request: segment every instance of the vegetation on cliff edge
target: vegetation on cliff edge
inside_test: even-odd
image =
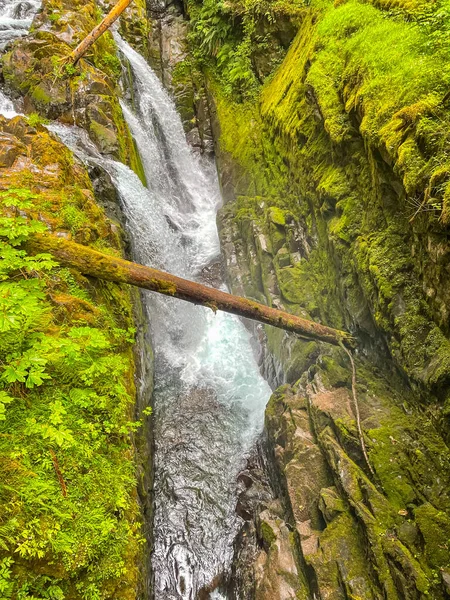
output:
[[[46,254],[30,257],[20,247],[31,233],[53,230],[113,254],[120,249],[117,230],[94,201],[91,185],[84,169],[73,160],[72,154],[40,127],[36,130],[18,117],[9,124],[1,121],[23,168],[0,169],[0,233],[2,260],[0,275],[0,450],[2,511],[0,517],[0,598],[67,600],[74,597],[95,600],[114,597],[134,599],[138,576],[138,561],[142,539],[136,489],[135,459],[131,436],[141,424],[134,421],[135,398],[133,345],[135,336],[130,293],[116,285],[94,283],[73,271],[59,266]]]

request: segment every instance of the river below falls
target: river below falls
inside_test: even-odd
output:
[[[152,327],[156,358],[155,391],[155,505],[153,566],[155,577],[155,596],[157,600],[195,599],[199,591],[229,569],[233,553],[233,542],[240,525],[235,509],[237,497],[237,476],[263,427],[264,410],[270,394],[269,386],[260,374],[248,332],[238,318],[174,300],[146,295],[146,305]],[[203,282],[205,270],[220,261],[220,246],[216,223],[216,211],[222,205],[215,165],[193,153],[186,141],[180,118],[172,101],[145,60],[116,34],[116,41],[133,74],[135,106],[123,105],[124,113],[141,154],[150,193],[170,228],[170,250],[158,259],[147,251],[153,237],[148,211],[141,205],[134,207],[139,223],[146,224],[138,236],[130,226],[138,259],[190,279]],[[225,289],[219,278],[214,283]],[[216,591],[211,598],[223,597]]]
[[[144,307],[150,323],[155,353],[154,430],[155,444],[154,481],[154,546],[152,555],[155,600],[194,600],[200,592],[227,573],[232,561],[234,540],[241,522],[235,512],[238,490],[237,477],[263,428],[264,411],[271,390],[260,373],[249,333],[238,318],[149,293],[143,293]],[[218,180],[214,163],[195,154],[187,144],[180,118],[171,99],[146,61],[115,33],[122,60],[130,66],[133,80],[133,105],[122,102],[124,114],[140,153],[148,185],[144,186],[136,174],[123,164],[102,156],[81,129],[55,124],[48,126],[88,165],[96,165],[108,173],[118,193],[136,261],[203,283],[207,274],[220,271],[220,246],[216,224],[216,213],[221,204]],[[0,0],[0,43],[25,35],[40,2],[24,3]],[[7,97],[0,94],[0,110],[6,117],[14,117],[14,107]],[[210,593],[211,600],[225,598],[216,590]],[[227,289],[217,275],[212,284]]]

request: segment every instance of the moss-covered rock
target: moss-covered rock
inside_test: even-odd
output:
[[[96,43],[86,59],[82,59],[76,67],[64,65],[64,59],[70,53],[73,44],[82,39],[95,26],[101,15],[97,10],[94,2],[83,2],[78,7],[69,2],[55,4],[50,0],[46,0],[34,23],[33,32],[28,36],[15,42],[10,49],[2,58],[3,75],[7,89],[16,97],[23,97],[25,113],[36,113],[48,119],[55,119],[84,128],[102,151],[128,164],[145,181],[138,154],[123,116],[119,101],[120,92],[115,82],[121,73],[121,66],[116,54],[116,48],[112,35],[108,32]]]
[[[21,116],[10,121],[0,117],[0,131],[14,149],[7,164],[0,169],[0,192],[2,212],[2,254],[11,258],[2,264],[2,303],[22,289],[31,304],[19,328],[13,323],[12,330],[2,322],[0,346],[2,370],[1,394],[12,399],[1,419],[0,447],[2,476],[2,546],[0,552],[3,584],[14,598],[25,595],[73,598],[84,596],[135,598],[140,578],[139,567],[143,562],[143,540],[135,470],[137,460],[132,441],[140,424],[134,422],[136,405],[133,300],[130,291],[115,284],[87,279],[76,272],[53,263],[27,271],[26,263],[32,260],[11,236],[11,219],[22,227],[26,239],[27,229],[39,225],[43,230],[119,256],[124,252],[119,224],[110,221],[98,205],[86,170],[61,143],[42,126],[32,127]],[[25,361],[26,356],[34,357],[23,372],[5,378],[5,370]],[[137,418],[147,419],[142,405]],[[33,370],[33,364],[40,365],[39,378]],[[19,269],[16,261],[24,261],[25,268]],[[9,305],[9,313],[14,314],[17,307]],[[149,447],[141,440],[141,452]]]
[[[444,598],[445,582],[437,571],[450,556],[445,539],[448,514],[449,455],[440,426],[445,416],[450,363],[446,301],[450,286],[441,269],[448,263],[448,241],[443,216],[438,220],[441,199],[432,211],[425,211],[431,195],[442,197],[447,175],[442,146],[431,144],[437,111],[447,120],[430,89],[442,91],[439,80],[425,77],[421,90],[406,90],[410,57],[393,65],[383,54],[373,33],[382,29],[398,46],[415,56],[422,33],[406,24],[392,21],[373,6],[351,3],[305,7],[298,33],[281,66],[250,101],[230,93],[213,70],[211,88],[216,104],[219,163],[222,169],[227,203],[220,219],[231,283],[264,301],[327,324],[353,331],[358,338],[357,393],[362,432],[373,475],[365,459],[355,415],[350,363],[344,353],[267,329],[268,345],[286,381],[297,386],[278,390],[268,405],[266,423],[272,459],[285,512],[295,520],[299,536],[296,544],[312,592],[327,597]],[[439,522],[443,533],[433,547],[430,535]],[[420,516],[430,543],[428,552],[420,528]],[[387,92],[387,70],[396,78],[388,80],[396,92]],[[413,219],[408,207],[416,202],[417,213]],[[368,38],[378,50],[377,58],[367,44]],[[298,426],[298,410],[303,411],[303,426]],[[422,66],[431,67],[428,54]],[[435,61],[443,58],[435,47]]]
[[[332,358],[328,357],[319,370],[313,366],[299,383],[297,392],[287,385],[281,388],[271,397],[266,414],[266,426],[277,483],[286,513],[294,518],[298,536],[293,542],[303,559],[304,570],[314,590],[316,585],[325,598],[344,598],[349,594],[362,598],[377,598],[384,594],[389,598],[444,598],[444,591],[435,575],[437,570],[447,566],[450,555],[448,548],[448,495],[450,470],[449,454],[438,433],[422,416],[411,412],[407,418],[397,408],[399,401],[385,383],[383,388],[380,382],[369,393],[379,396],[368,401],[362,390],[370,381],[360,376],[359,402],[370,460],[379,482],[377,488],[368,477],[355,424],[351,399],[343,386],[349,385],[341,374],[333,383],[325,380]],[[421,504],[423,497],[433,498],[432,503]],[[421,530],[425,542],[422,548],[419,539]],[[335,365],[335,373],[340,373],[343,367]],[[306,565],[313,569],[313,579]],[[421,452],[427,453],[422,462]]]

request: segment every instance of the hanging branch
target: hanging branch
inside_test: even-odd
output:
[[[357,397],[356,380],[356,368],[353,356],[349,349],[347,348],[341,343],[340,345],[348,356],[351,364],[352,374],[352,392],[355,416],[356,420],[359,439],[362,452],[366,463],[369,470],[373,477],[376,477],[374,470],[370,462],[364,438],[361,422],[358,399]]]
[[[101,23],[94,28],[82,41],[72,53],[71,53],[66,61],[75,65],[84,55],[87,51],[112,25],[120,16],[127,7],[131,4],[132,0],[119,0],[117,3],[107,16],[103,19]]]
[[[148,267],[104,254],[82,245],[49,235],[35,235],[31,237],[25,246],[30,253],[48,252],[61,263],[78,270],[83,274],[105,280],[132,285],[210,308],[215,312],[219,310],[266,324],[297,334],[303,337],[338,345],[342,342],[349,346],[353,346],[353,340],[349,334],[322,325],[241,297],[236,296]]]

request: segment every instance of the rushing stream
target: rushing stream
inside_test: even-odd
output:
[[[236,477],[262,428],[264,411],[271,390],[260,374],[254,355],[249,334],[238,318],[148,293],[143,297],[151,326],[156,357],[155,388],[155,506],[153,563],[156,600],[195,600],[199,591],[228,570],[232,556],[232,543],[240,525],[235,511],[237,492]],[[207,275],[219,271],[220,248],[215,218],[221,200],[214,164],[195,155],[187,144],[180,119],[170,98],[144,59],[115,33],[117,45],[133,73],[135,106],[121,105],[141,155],[148,184],[144,186],[136,174],[123,164],[101,156],[84,131],[76,128],[54,124],[49,127],[85,162],[97,165],[108,172],[120,197],[136,261],[192,279],[223,287],[219,275],[209,280]],[[19,3],[0,1],[0,24],[9,19],[21,21],[8,35],[13,37],[20,28],[23,35],[26,23],[20,10],[12,11]],[[0,98],[0,112],[8,116],[15,114],[11,103],[3,94]],[[213,591],[210,598],[224,598],[218,591]],[[39,3],[28,3],[32,14]]]
[[[0,52],[4,49],[7,43],[23,36],[27,34],[35,15],[41,4],[41,0],[0,0]]]
[[[153,558],[157,600],[194,599],[198,591],[227,569],[232,556],[232,543],[239,523],[234,511],[236,502],[236,477],[256,436],[262,429],[264,409],[271,391],[260,374],[253,353],[249,334],[237,318],[173,300],[149,295],[147,305],[152,326],[156,353],[155,434],[156,442],[155,477],[155,546]],[[221,202],[215,167],[193,154],[186,141],[181,121],[170,98],[145,60],[117,35],[119,48],[131,66],[134,78],[136,107],[122,106],[142,157],[150,194],[171,228],[171,248],[162,254],[159,266],[191,279],[203,280],[204,270],[220,258],[220,248],[216,224],[216,212]],[[138,216],[140,235],[132,231],[136,255],[140,261],[155,265],[155,255],[147,251],[154,238],[152,217],[147,205],[128,206],[128,211]]]

